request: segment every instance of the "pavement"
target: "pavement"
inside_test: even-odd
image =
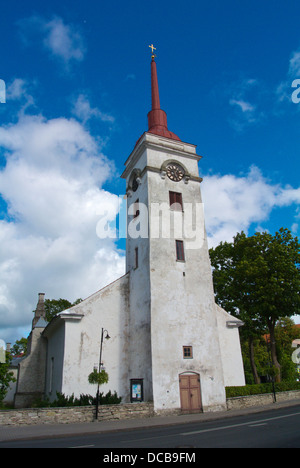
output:
[[[159,427],[198,422],[214,421],[219,419],[230,418],[249,414],[253,414],[291,406],[300,406],[300,399],[276,403],[262,406],[250,407],[237,410],[191,414],[164,416],[156,416],[144,418],[106,421],[96,421],[88,423],[52,424],[17,426],[0,425],[0,442],[12,440],[21,440],[62,437],[82,434],[112,432],[154,427]]]

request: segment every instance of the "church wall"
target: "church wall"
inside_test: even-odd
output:
[[[123,402],[128,401],[129,397],[128,358],[129,335],[128,330],[128,275],[126,275],[109,285],[71,309],[70,312],[84,316],[79,320],[65,319],[66,332],[63,371],[62,392],[66,395],[73,394],[78,397],[81,393],[86,394],[96,395],[97,386],[88,383],[88,376],[96,366],[98,370],[100,353],[101,331],[102,327],[109,332],[110,340],[103,339],[102,356],[102,364],[109,376],[109,382],[100,387],[100,392],[116,391],[123,398]]]
[[[226,322],[235,320],[235,318],[231,316],[224,310],[216,304],[217,317],[220,342],[221,356],[224,375],[224,382],[225,386],[245,386],[245,379],[243,363],[240,343],[239,332],[239,328],[229,328]]]

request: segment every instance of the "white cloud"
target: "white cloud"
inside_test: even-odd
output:
[[[228,121],[233,128],[237,131],[242,131],[249,126],[261,122],[264,117],[264,113],[260,108],[263,101],[262,97],[265,93],[265,87],[257,80],[249,78],[240,77],[239,79],[236,79],[229,84],[227,84],[224,92],[228,99],[231,110],[228,115]]]
[[[18,78],[13,80],[13,82],[8,85],[7,90],[7,97],[13,100],[18,99],[20,99],[27,92],[26,89],[26,81],[23,79]]]
[[[108,122],[112,123],[115,121],[114,117],[106,113],[104,113],[97,108],[92,108],[88,99],[84,94],[80,94],[74,103],[73,109],[72,111],[75,116],[85,124],[89,119],[93,118],[97,118],[104,122]]]
[[[230,101],[230,105],[236,105],[240,108],[242,112],[251,112],[251,113],[255,111],[255,106],[254,106],[249,103],[242,100],[238,100],[232,99]]]
[[[242,176],[228,175],[209,175],[205,176],[202,186],[203,200],[205,208],[205,215],[206,227],[210,246],[215,246],[222,241],[231,241],[234,235],[242,230],[247,233],[250,227],[254,223],[262,223],[267,220],[272,210],[277,207],[289,206],[293,204],[300,205],[300,188],[295,189],[291,187],[283,187],[278,184],[273,184],[264,177],[261,172],[256,166],[252,166],[247,174]],[[258,225],[257,229],[262,230],[263,228]],[[295,210],[295,218],[297,218],[297,210]],[[295,222],[292,227],[295,228]]]
[[[26,80],[19,78],[15,78],[8,84],[6,92],[7,101],[18,101],[18,106],[21,102],[22,105],[19,111],[19,116],[23,115],[26,111],[28,107],[35,106],[35,101],[29,89],[36,84],[34,83],[29,84]]]
[[[40,16],[35,15],[28,18],[24,18],[18,22],[20,29],[23,42],[26,46],[41,43],[46,50],[55,58],[63,62],[67,68],[71,62],[79,62],[83,60],[85,55],[86,50],[82,36],[80,32],[76,26],[71,24],[66,24],[61,17],[56,16],[52,19],[48,20]]]
[[[0,170],[0,194],[8,205],[9,220],[0,220],[0,336],[7,341],[21,338],[15,335],[17,326],[23,328],[30,325],[38,292],[45,292],[48,298],[64,297],[70,300],[87,296],[124,273],[124,262],[123,253],[118,251],[112,239],[98,239],[96,232],[96,227],[99,220],[99,211],[107,211],[112,220],[118,211],[118,196],[106,191],[101,187],[115,171],[113,164],[102,154],[98,143],[76,120],[63,118],[48,120],[40,116],[22,116],[17,123],[0,128],[0,143],[6,157],[6,165]]]
[[[295,78],[300,78],[300,50],[297,50],[293,52],[291,58],[289,62],[289,68],[288,75]]]
[[[62,59],[67,63],[71,60],[82,61],[85,53],[85,49],[81,35],[76,30],[74,26],[64,24],[63,20],[56,16],[53,20],[44,23],[44,29],[47,33],[44,42],[45,45],[53,55]]]

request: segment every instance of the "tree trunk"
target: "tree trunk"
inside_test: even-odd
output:
[[[281,367],[278,361],[277,356],[276,348],[275,333],[275,320],[274,322],[273,320],[268,322],[268,326],[270,335],[270,345],[271,357],[273,365],[278,369],[278,371],[275,377],[275,381],[278,382],[282,381],[281,380]]]
[[[260,384],[260,379],[258,375],[254,357],[254,341],[252,337],[249,337],[249,352],[250,362],[255,384]]]

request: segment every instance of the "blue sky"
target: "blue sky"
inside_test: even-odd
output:
[[[261,229],[273,233],[281,227],[287,227],[297,236],[300,231],[299,136],[300,104],[292,100],[292,83],[300,77],[300,14],[298,1],[247,0],[173,1],[113,0],[109,2],[66,0],[46,2],[13,0],[3,5],[0,18],[1,38],[1,59],[0,78],[6,84],[6,102],[0,104],[0,338],[12,342],[28,334],[39,291],[49,298],[63,297],[72,300],[87,296],[124,273],[124,242],[99,238],[96,233],[97,222],[104,211],[114,219],[119,194],[125,193],[124,181],[119,177],[136,141],[147,128],[147,114],[150,109],[150,43],[156,46],[161,106],[167,113],[169,129],[185,141],[197,145],[197,153],[204,156],[199,165],[209,244],[213,246],[243,230],[249,234]]]

